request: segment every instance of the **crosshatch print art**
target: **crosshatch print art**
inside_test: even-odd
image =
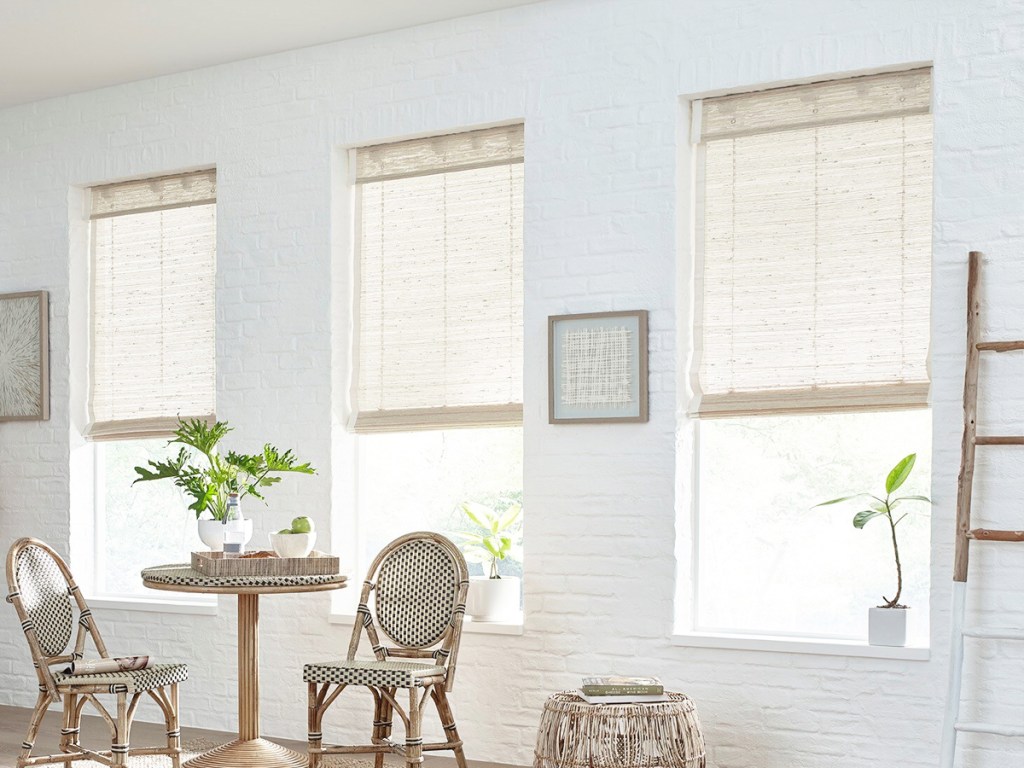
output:
[[[0,295],[0,421],[45,420],[49,418],[48,373],[48,294],[44,291]]]
[[[631,421],[647,421],[647,311],[594,313],[549,317],[549,423]]]

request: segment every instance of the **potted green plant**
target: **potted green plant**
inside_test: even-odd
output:
[[[230,494],[237,494],[238,500],[250,496],[265,501],[263,494],[265,489],[280,482],[282,473],[315,474],[315,469],[308,463],[299,463],[291,450],[282,452],[270,444],[265,444],[261,453],[245,454],[232,451],[222,454],[218,444],[232,429],[227,422],[216,422],[212,426],[198,419],[179,421],[174,437],[167,445],[182,445],[176,456],[165,461],[149,461],[148,467],[136,466],[137,479],[132,483],[160,480],[172,480],[192,501],[188,509],[195,511],[200,539],[214,551],[222,548],[225,529],[234,525],[243,527],[246,543],[252,536],[252,520],[224,523]]]
[[[864,509],[857,511],[852,520],[854,527],[861,529],[870,521],[877,518],[885,519],[889,527],[896,572],[896,588],[892,598],[882,596],[883,604],[869,609],[869,645],[902,646],[906,644],[907,606],[900,603],[903,587],[903,573],[896,528],[910,512],[903,512],[902,505],[912,501],[931,503],[927,497],[919,495],[894,496],[895,492],[908,480],[916,462],[916,454],[910,454],[902,459],[891,469],[886,478],[884,498],[865,492],[842,497],[821,503],[818,507],[864,499]]]
[[[499,573],[499,564],[507,559],[516,559],[521,545],[521,503],[509,502],[502,509],[475,502],[464,502],[459,506],[466,519],[474,525],[476,529],[458,533],[462,541],[461,547],[468,561],[483,564],[483,576],[471,577],[467,605],[467,614],[476,621],[503,621],[515,618],[520,610],[521,583],[518,577]]]

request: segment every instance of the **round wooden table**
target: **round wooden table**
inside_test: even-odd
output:
[[[249,766],[264,768],[305,768],[308,763],[307,757],[260,737],[259,710],[258,623],[259,614],[258,603],[260,594],[300,593],[341,589],[346,586],[347,577],[343,575],[309,576],[235,576],[225,577],[207,576],[184,564],[153,566],[142,571],[143,584],[151,589],[191,593],[234,594],[238,596],[238,738],[185,762],[186,768],[242,768]]]

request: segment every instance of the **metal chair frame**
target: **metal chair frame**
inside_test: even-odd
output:
[[[167,746],[129,749],[130,728],[142,693],[113,690],[119,686],[69,683],[55,680],[51,666],[67,664],[83,658],[87,637],[91,639],[100,658],[110,658],[91,612],[66,563],[50,546],[34,538],[21,538],[14,542],[8,554],[6,568],[9,593],[6,599],[16,610],[29,646],[39,683],[39,694],[31,716],[28,731],[16,764],[17,768],[48,763],[71,763],[78,760],[91,760],[109,766],[124,766],[132,755],[169,755],[173,768],[179,768],[181,751],[178,712],[178,684],[173,683],[146,691],[163,711],[167,729]],[[19,580],[18,565],[20,557],[28,548],[37,548],[52,558],[66,584],[68,594],[78,611],[77,632],[73,651],[68,654],[66,645],[61,653],[52,656],[44,652],[33,620],[22,602],[22,585]],[[86,702],[93,705],[111,730],[111,749],[102,751],[90,750],[79,743],[80,721]],[[63,717],[58,754],[32,756],[32,750],[43,717],[51,706],[62,702]],[[112,713],[96,697],[101,694],[114,694],[116,710]],[[69,625],[67,632],[69,642],[72,629]]]
[[[324,714],[349,684],[308,682],[308,768],[318,768],[322,755],[375,753],[375,768],[383,768],[385,752],[401,755],[410,768],[421,764],[426,751],[453,750],[458,768],[467,768],[463,747],[447,695],[453,687],[469,582],[468,569],[463,555],[449,539],[432,532],[416,532],[402,536],[388,544],[374,559],[362,588],[358,609],[346,660],[354,662],[363,631],[373,650],[375,660],[416,659],[432,660],[446,670],[443,674],[420,678],[421,686],[413,685],[408,688],[408,704],[405,708],[398,702],[397,688],[366,685],[374,697],[374,716],[371,743],[366,746],[322,746],[322,722]],[[391,556],[403,546],[413,541],[428,541],[439,545],[454,563],[457,582],[451,615],[443,635],[428,646],[416,647],[402,645],[384,646],[381,642],[374,614],[370,608],[370,598],[376,588],[381,568]],[[432,699],[444,730],[446,742],[422,743],[422,715],[428,696]],[[404,745],[391,740],[393,715],[397,714],[405,725],[406,737]]]

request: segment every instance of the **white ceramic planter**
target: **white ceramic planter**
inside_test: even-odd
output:
[[[872,607],[869,611],[869,645],[902,647],[906,645],[906,629],[909,608],[894,608]]]
[[[467,602],[467,614],[475,621],[491,622],[513,620],[518,617],[520,610],[520,578],[507,576],[499,579],[492,579],[485,577],[471,577]]]
[[[253,522],[249,519],[244,519],[240,521],[233,521],[226,524],[214,519],[201,519],[197,521],[199,536],[203,543],[213,551],[223,551],[224,531],[233,527],[236,529],[240,527],[244,532],[246,545],[253,536]]]

